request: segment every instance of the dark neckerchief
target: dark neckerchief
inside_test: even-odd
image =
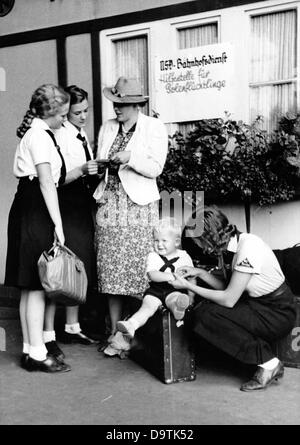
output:
[[[160,268],[160,271],[163,272],[168,268],[170,268],[171,272],[175,272],[175,269],[174,264],[179,258],[180,257],[176,257],[169,260],[165,257],[161,255],[159,255],[162,260],[164,261],[164,265]]]

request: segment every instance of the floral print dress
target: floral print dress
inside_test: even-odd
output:
[[[98,207],[96,218],[97,269],[99,292],[118,295],[132,295],[141,296],[148,284],[146,273],[146,259],[149,253],[153,248],[153,227],[157,224],[159,217],[157,201],[143,206],[133,202],[126,193],[121,183],[117,172],[109,171],[108,180],[102,201]],[[108,159],[116,153],[125,149],[135,129],[135,125],[126,133],[122,132],[120,124],[120,130],[113,143],[109,152]]]

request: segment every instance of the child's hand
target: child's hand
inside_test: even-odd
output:
[[[207,273],[205,269],[198,268],[186,266],[183,266],[177,269],[176,273],[179,276],[186,278],[191,277],[195,277],[197,276],[201,278],[201,276],[203,273]]]
[[[176,289],[188,289],[189,287],[189,283],[185,278],[181,277],[176,273],[173,274],[175,280],[169,281],[169,285],[170,284]]]
[[[181,268],[177,269],[176,274],[180,277],[185,277],[187,274],[187,269],[189,268],[182,266],[184,267],[179,267]]]

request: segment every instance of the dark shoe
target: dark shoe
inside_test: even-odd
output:
[[[284,368],[283,364],[280,360],[278,364],[273,370],[268,370],[258,366],[258,368],[252,379],[241,386],[240,390],[244,391],[248,391],[264,389],[268,386],[273,382],[278,380],[278,379],[283,377],[284,373]]]
[[[70,366],[64,363],[58,362],[54,357],[50,356],[48,356],[45,360],[41,361],[38,361],[30,357],[29,356],[25,367],[26,370],[31,372],[34,371],[40,371],[49,373],[62,372],[67,372],[71,370]]]
[[[50,355],[60,362],[63,362],[65,358],[65,355],[61,349],[60,349],[55,341],[50,341],[52,342],[46,342],[45,345],[47,349],[48,353],[48,355]]]
[[[96,343],[93,339],[90,338],[82,332],[74,334],[69,334],[71,333],[64,332],[64,333],[61,339],[62,342],[65,343],[69,344],[74,343],[86,345],[90,345]]]
[[[22,354],[20,362],[20,366],[24,369],[26,369],[27,362],[29,357],[29,354],[23,353]]]

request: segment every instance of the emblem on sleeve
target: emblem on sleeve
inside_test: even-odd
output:
[[[238,262],[237,266],[239,266],[253,268],[253,267],[249,261],[248,258],[243,259],[239,264]]]

